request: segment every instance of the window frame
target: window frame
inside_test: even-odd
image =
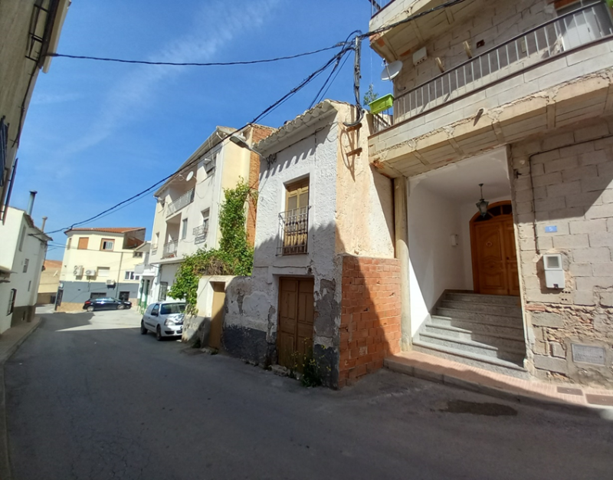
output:
[[[100,250],[103,251],[114,251],[114,249],[115,239],[103,238],[101,239]],[[104,248],[106,242],[111,243],[111,248]]]
[[[89,237],[79,237],[78,242],[77,249],[80,250],[88,250]]]
[[[9,300],[7,311],[7,315],[11,315],[14,311],[14,307],[16,299],[17,291],[17,289],[12,288],[14,289],[10,289]]]

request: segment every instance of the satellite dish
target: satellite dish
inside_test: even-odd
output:
[[[386,65],[381,74],[381,79],[385,81],[389,81],[394,79],[400,72],[403,66],[403,61],[395,61]]]
[[[194,176],[194,172],[192,171],[190,171],[187,176],[186,181],[190,181]]]

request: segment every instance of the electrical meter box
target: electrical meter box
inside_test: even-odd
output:
[[[562,264],[562,254],[545,254],[543,257],[545,277],[547,288],[558,289],[565,289],[565,276]]]

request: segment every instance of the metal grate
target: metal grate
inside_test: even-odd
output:
[[[165,244],[163,250],[163,258],[167,258],[176,257],[178,246],[178,241],[170,241]]]
[[[279,213],[280,231],[280,240],[278,250],[278,255],[291,255],[307,253],[308,247],[308,219],[309,207],[301,207],[296,209]]]
[[[176,200],[170,203],[168,206],[166,215],[169,216],[177,212],[186,206],[192,203],[194,199],[195,191],[196,190],[192,189],[181,196]]]
[[[208,232],[208,224],[203,224],[193,229],[194,241],[195,244],[204,243],[206,240]]]

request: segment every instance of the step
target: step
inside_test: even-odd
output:
[[[455,320],[462,320],[477,323],[515,328],[523,328],[523,321],[521,317],[509,316],[475,312],[465,310],[440,307],[436,309],[435,315],[438,316],[451,318]]]
[[[523,338],[519,339],[515,337],[510,338],[494,334],[490,334],[449,326],[436,325],[429,323],[423,326],[420,333],[431,334],[456,340],[460,340],[477,343],[511,352],[515,352],[525,355],[525,344]]]
[[[521,324],[512,326],[500,325],[494,325],[471,321],[467,319],[460,319],[446,316],[432,315],[430,324],[434,326],[453,327],[470,332],[518,340],[524,342],[524,332]],[[513,322],[517,323],[515,318]]]
[[[418,333],[418,340],[424,343],[436,345],[480,355],[483,356],[501,359],[513,362],[522,361],[525,356],[525,346],[524,352],[518,351],[514,349],[510,350],[505,347],[498,347],[470,340],[465,340],[449,337],[445,335],[440,335],[423,332]]]
[[[521,318],[522,312],[521,307],[505,306],[459,301],[451,301],[443,300],[438,305],[439,308],[454,309],[479,313],[486,313],[491,314],[517,317]]]
[[[444,300],[449,301],[459,301],[486,304],[491,304],[520,307],[521,306],[520,297],[516,296],[489,295],[470,293],[450,292],[446,292],[444,296]]]
[[[484,369],[498,373],[524,379],[529,379],[528,372],[522,367],[523,361],[519,362],[512,362],[496,358],[484,356],[441,346],[425,343],[418,340],[414,340],[412,346],[414,351],[436,356],[465,364],[471,366]]]

